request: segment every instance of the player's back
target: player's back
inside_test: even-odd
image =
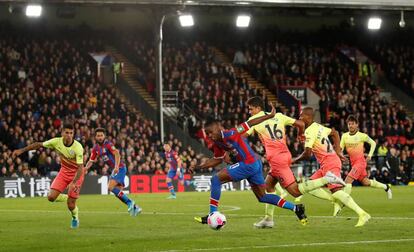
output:
[[[295,120],[293,118],[286,116],[281,113],[277,113],[274,117],[250,128],[247,134],[252,134],[254,131],[258,134],[261,141],[265,147],[267,155],[274,155],[280,153],[290,152],[286,144],[286,126],[294,124]],[[265,112],[262,111],[257,114],[249,118],[249,120],[265,115]]]
[[[358,131],[358,132],[352,135],[348,132],[343,134],[341,138],[341,148],[345,147],[346,150],[350,158],[352,164],[361,161],[365,162],[364,151],[364,143],[368,137],[369,136],[365,134]]]
[[[305,148],[312,148],[312,151],[315,155],[319,163],[323,165],[329,162],[341,162],[333,147],[329,139],[329,136],[332,130],[318,123],[314,122],[305,130],[306,141],[305,144]]]

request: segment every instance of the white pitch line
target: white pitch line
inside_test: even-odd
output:
[[[21,209],[0,209],[0,212],[22,212],[45,213],[66,213],[66,210],[51,210]],[[143,212],[140,214],[151,215],[199,215],[206,214],[206,212],[190,212],[186,213],[182,212],[165,212],[149,211],[147,212]],[[125,212],[118,211],[86,211],[80,210],[80,214],[106,214],[121,215],[125,215]],[[406,217],[384,216],[372,216],[373,220],[377,219],[384,220],[414,220],[414,217]],[[308,218],[313,218],[324,219],[328,218],[333,219],[358,219],[358,217],[344,216],[339,216],[335,217],[331,216],[308,216]],[[227,216],[240,217],[263,217],[263,215],[243,214],[236,214],[226,214]],[[294,218],[294,215],[276,215],[275,218]],[[237,209],[228,209],[228,211],[234,211]],[[231,205],[227,207],[232,207]]]
[[[256,246],[248,246],[232,247],[210,248],[201,248],[182,250],[184,249],[173,250],[153,251],[156,252],[177,252],[200,251],[208,251],[231,250],[240,250],[263,249],[273,249],[277,248],[296,247],[318,246],[337,245],[346,245],[363,244],[386,243],[409,242],[413,242],[414,238],[408,238],[410,239],[379,240],[375,240],[353,241],[346,241],[328,242],[308,243],[288,244]]]

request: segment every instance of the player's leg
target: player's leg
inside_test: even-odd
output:
[[[234,167],[238,167],[241,163],[237,163],[235,164],[227,167],[212,176],[211,181],[210,207],[209,214],[210,214],[218,210],[219,201],[221,196],[221,185],[228,182],[233,181],[238,181],[241,179],[237,180],[233,180],[232,176],[230,174],[228,169],[234,169]],[[207,216],[199,217],[194,217],[195,221],[196,221],[202,224],[207,224],[207,222],[208,214]],[[233,173],[234,177],[235,176],[237,175]]]
[[[391,185],[389,184],[384,184],[375,180],[370,180],[367,176],[360,181],[364,186],[368,186],[380,189],[384,189],[387,193],[388,199],[392,199],[392,194]]]
[[[329,184],[328,187],[331,191],[332,192],[332,196],[336,201],[340,202],[358,214],[359,218],[358,223],[354,226],[359,227],[365,225],[367,221],[371,218],[369,214],[362,209],[353,199],[352,197],[343,190],[343,186],[334,184]],[[333,173],[338,176],[340,176],[341,165],[340,163],[338,164],[332,164],[332,168],[329,170]]]
[[[251,185],[251,187],[255,195],[259,202],[271,204],[285,209],[288,209],[295,212],[297,216],[304,226],[307,222],[307,218],[305,212],[304,206],[300,204],[296,205],[290,202],[283,199],[279,196],[274,194],[267,194],[265,190],[265,185],[262,172],[262,162],[258,161],[252,164],[247,167],[250,172],[253,172],[247,179]]]
[[[286,191],[281,185],[279,182],[277,183],[276,184],[274,188],[275,189],[275,193],[282,197],[283,198],[287,197],[288,195]]]
[[[167,184],[170,194],[171,195],[167,198],[170,199],[176,199],[176,195],[173,184],[172,183],[173,178],[176,176],[176,170],[170,168],[168,172],[166,180]]]
[[[72,217],[71,226],[73,228],[78,228],[79,226],[79,210],[77,204],[76,206],[76,201],[79,197],[84,178],[84,174],[82,174],[73,188],[68,190],[68,196],[67,205]],[[72,182],[73,178],[74,177],[70,178],[67,178],[66,181],[68,185]]]
[[[76,198],[72,198],[70,195],[67,200],[67,206],[69,210],[71,213],[72,219],[71,224],[71,228],[78,228],[79,226],[79,210],[76,204]]]
[[[307,218],[305,214],[305,210],[304,205],[301,204],[297,205],[283,199],[279,196],[274,194],[266,194],[264,186],[258,185],[251,183],[251,186],[252,190],[257,198],[259,202],[271,204],[279,207],[293,211],[295,213],[302,224],[305,225],[307,224]]]
[[[68,184],[67,183],[64,177],[64,174],[60,172],[58,174],[53,181],[51,187],[51,189],[48,194],[48,200],[51,202],[66,202],[68,197],[67,195],[62,193],[66,188]]]
[[[274,225],[273,217],[274,211],[275,206],[271,204],[265,204],[265,215],[263,219],[258,222],[254,223],[254,227],[259,228],[272,228]],[[270,175],[267,175],[265,180],[266,186],[266,193],[271,194],[276,194],[275,185],[279,184],[276,179],[269,174]]]
[[[126,167],[121,167],[123,168],[120,168],[117,174],[111,176],[108,184],[108,188],[114,195],[116,197],[122,202],[127,205],[128,209],[128,213],[129,212],[131,216],[135,216],[141,212],[141,208],[138,207],[133,200],[129,199],[129,197],[125,194],[123,192],[125,176],[126,176]]]

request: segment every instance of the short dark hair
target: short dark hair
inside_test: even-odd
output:
[[[103,128],[96,128],[95,131],[95,135],[99,132],[103,132],[101,133],[106,134],[106,130]]]
[[[69,121],[65,121],[67,122],[64,122],[63,126],[63,130],[65,129],[69,129],[74,130],[74,127],[73,122]]]
[[[263,110],[264,108],[264,103],[261,97],[257,96],[253,97],[251,97],[251,98],[247,100],[247,104],[248,106],[259,107]]]
[[[357,116],[355,116],[351,114],[351,115],[348,116],[346,121],[347,123],[350,122],[356,122],[354,123],[359,124],[359,122],[357,118],[355,117]]]
[[[208,128],[215,124],[221,123],[217,120],[215,119],[209,119],[211,120],[207,120],[207,122],[205,124],[205,128]]]

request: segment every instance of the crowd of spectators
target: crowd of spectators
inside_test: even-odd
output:
[[[168,169],[163,153],[158,128],[154,122],[143,118],[140,112],[134,109],[127,109],[124,101],[120,99],[114,87],[101,84],[96,75],[96,65],[87,53],[99,47],[96,41],[84,41],[76,42],[54,37],[44,37],[40,39],[29,37],[0,37],[0,176],[35,176],[54,175],[58,171],[60,160],[56,152],[48,149],[29,152],[12,161],[11,154],[13,150],[37,141],[43,141],[60,135],[61,126],[65,120],[75,121],[75,139],[81,142],[85,150],[85,160],[87,159],[94,143],[93,128],[100,127],[107,129],[108,139],[115,143],[127,165],[130,174],[144,173],[149,174],[164,174]],[[169,135],[167,140],[180,152],[184,168],[194,166],[202,157],[189,146],[183,146],[173,135]],[[109,167],[100,160],[88,173],[95,175],[104,175],[110,173]]]
[[[380,145],[387,149],[385,160],[399,159],[399,165],[389,165],[394,162],[377,162],[376,166],[382,175],[386,173],[391,174],[394,180],[398,177],[410,177],[413,171],[412,162],[414,155],[414,131],[412,119],[408,118],[405,110],[401,104],[390,102],[381,92],[377,85],[370,76],[360,76],[357,65],[349,60],[332,46],[326,46],[307,44],[274,42],[261,44],[247,44],[244,49],[236,53],[238,62],[243,63],[245,68],[249,70],[253,76],[267,85],[272,91],[281,86],[306,86],[311,88],[321,96],[320,105],[321,122],[337,129],[342,132],[347,132],[346,117],[352,113],[360,120],[360,130],[367,133]],[[381,155],[378,149],[375,154]]]
[[[108,138],[115,142],[127,164],[130,173],[162,174],[169,168],[162,155],[158,128],[153,122],[142,117],[139,111],[126,109],[125,104],[117,95],[114,87],[102,85],[96,77],[95,65],[87,54],[95,47],[99,47],[96,41],[71,41],[53,38],[34,39],[9,37],[0,39],[0,119],[0,146],[2,153],[0,160],[1,176],[35,176],[49,174],[58,170],[59,157],[53,151],[33,152],[12,161],[10,157],[11,150],[35,141],[40,141],[59,135],[59,128],[63,120],[75,119],[76,137],[84,146],[87,154],[93,145],[93,128],[98,127],[108,128]],[[320,109],[322,122],[343,132],[347,130],[345,119],[350,114],[356,115],[360,122],[360,130],[367,133],[378,143],[371,175],[379,180],[389,180],[394,183],[404,183],[412,177],[414,152],[414,128],[403,107],[397,103],[392,103],[382,94],[370,76],[360,76],[356,65],[349,61],[332,46],[277,42],[247,44],[237,51],[236,64],[243,67],[271,90],[290,85],[310,87],[321,96]],[[181,102],[192,109],[192,114],[183,116],[191,136],[203,139],[203,123],[210,118],[224,121],[225,127],[232,127],[241,122],[247,120],[249,116],[245,101],[252,96],[262,96],[266,101],[266,94],[248,88],[247,80],[239,77],[231,64],[222,63],[217,59],[213,48],[206,42],[176,43],[165,44],[163,58],[164,90],[178,92]],[[125,43],[131,60],[138,66],[138,79],[152,94],[155,90],[155,52],[149,45],[134,39],[127,39]],[[196,165],[202,157],[170,135],[168,139],[181,154],[185,168]],[[288,127],[287,134],[287,143],[294,157],[300,154],[304,148],[296,139],[296,132]],[[101,162],[92,168],[91,174],[108,174],[108,167]],[[251,145],[259,154],[264,155],[264,150],[258,139],[252,138]],[[296,110],[282,112],[294,117]]]

